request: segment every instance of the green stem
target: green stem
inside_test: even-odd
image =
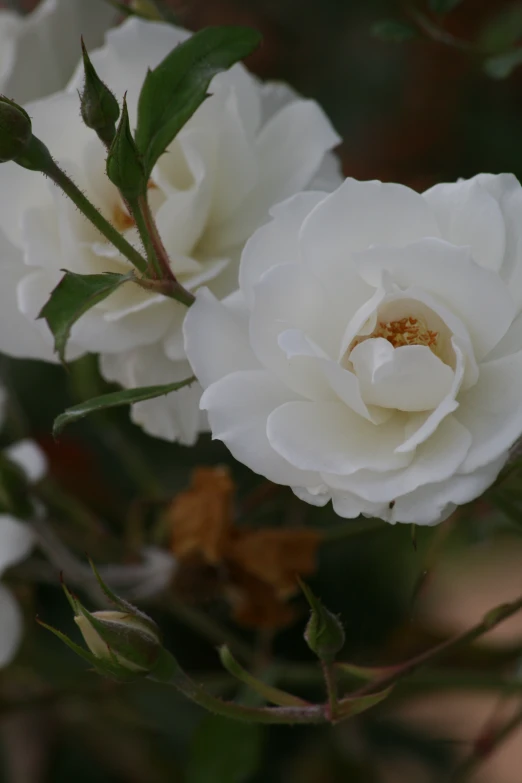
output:
[[[326,723],[327,719],[323,705],[310,705],[299,707],[250,707],[231,702],[225,702],[206,691],[203,687],[192,680],[181,668],[173,656],[168,651],[163,650],[160,660],[149,679],[174,686],[189,699],[210,712],[241,721],[268,724],[309,724]]]
[[[390,672],[373,680],[354,693],[353,698],[383,690],[401,679],[410,675],[426,663],[430,663],[441,656],[462,646],[471,643],[522,609],[522,595],[519,598],[510,603],[501,605],[489,611],[479,623],[467,631],[455,637],[449,639],[402,664],[390,668]]]
[[[135,221],[137,229],[144,247],[148,261],[148,273],[151,278],[159,280],[163,278],[162,266],[157,255],[156,249],[153,242],[147,222],[146,222],[142,204],[142,199],[137,199],[127,202],[131,214]]]
[[[326,687],[328,699],[328,717],[330,721],[334,722],[338,715],[338,692],[337,673],[334,664],[321,661],[321,666]]]
[[[65,193],[92,224],[142,273],[147,272],[147,263],[143,257],[114,227],[110,222],[105,219],[99,211],[87,198],[63,170],[58,166],[54,160],[50,160],[42,171]]]
[[[176,299],[188,307],[195,301],[194,295],[183,287],[176,278],[173,272],[168,254],[165,248],[150,208],[146,195],[139,197],[137,207],[143,217],[145,230],[152,247],[153,251],[159,270],[159,278],[170,283]]]

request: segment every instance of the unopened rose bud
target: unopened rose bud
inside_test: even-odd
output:
[[[143,616],[135,616],[129,613],[111,610],[77,614],[74,618],[90,651],[97,659],[118,665],[132,673],[147,675],[153,669],[162,648],[159,630],[153,621]]]
[[[110,145],[115,135],[117,122],[120,112],[118,103],[112,92],[101,80],[92,64],[82,38],[82,49],[85,79],[83,91],[80,96],[81,102],[81,115],[85,125],[95,131],[104,144]]]
[[[92,562],[91,564],[94,574],[103,593],[116,609],[90,613],[74,595],[62,584],[64,592],[74,613],[74,619],[80,630],[87,646],[87,650],[57,629],[40,621],[38,622],[58,637],[78,655],[91,664],[99,674],[120,681],[132,681],[138,678],[152,675],[164,651],[161,641],[161,633],[154,621],[131,604],[118,596],[104,583]]]
[[[311,608],[311,615],[305,630],[304,637],[310,649],[323,661],[330,663],[334,661],[336,654],[343,648],[345,641],[345,633],[339,618],[323,606],[322,602],[313,594],[309,587],[299,580],[304,594]]]
[[[106,165],[107,174],[109,178],[126,199],[132,200],[143,194],[146,189],[147,182],[141,156],[137,148],[131,133],[126,102],[124,98],[120,121],[116,133],[109,150]]]
[[[30,143],[32,136],[32,127],[30,117],[24,109],[4,96],[0,96],[0,162],[5,162],[13,160],[24,153],[27,149]]]

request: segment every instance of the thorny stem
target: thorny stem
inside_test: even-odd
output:
[[[153,252],[155,257],[160,280],[169,281],[176,298],[188,307],[193,303],[195,299],[194,295],[183,287],[176,278],[172,270],[169,257],[159,233],[146,196],[146,195],[139,197],[137,204],[137,209],[143,217],[144,227]]]
[[[92,224],[142,273],[147,272],[147,263],[143,257],[114,227],[87,198],[63,170],[54,161],[50,161],[43,172],[65,193]]]
[[[510,603],[501,605],[489,611],[479,623],[467,631],[443,642],[398,666],[390,667],[390,671],[383,676],[373,680],[354,693],[352,697],[357,697],[383,690],[401,679],[410,675],[426,663],[431,662],[447,652],[452,651],[459,647],[472,642],[498,625],[522,609],[522,596]]]
[[[164,649],[157,666],[149,679],[174,686],[189,699],[210,712],[241,721],[248,722],[271,724],[309,724],[326,723],[328,719],[324,705],[312,705],[300,707],[250,707],[231,702],[226,702],[208,692],[200,685],[188,677],[171,654]]]
[[[150,232],[147,224],[142,206],[142,202],[139,198],[134,200],[127,200],[127,204],[130,212],[134,220],[142,243],[145,250],[148,262],[148,273],[151,278],[160,280],[163,277],[162,270]]]

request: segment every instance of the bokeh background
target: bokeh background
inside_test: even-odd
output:
[[[49,457],[50,478],[42,492],[51,509],[54,530],[77,567],[77,580],[87,552],[99,563],[134,563],[142,547],[153,544],[180,556],[182,547],[173,532],[176,520],[198,520],[206,531],[225,517],[240,530],[275,528],[292,532],[284,546],[262,537],[256,542],[259,567],[270,571],[277,555],[288,573],[304,562],[315,592],[342,618],[348,635],[342,658],[361,664],[396,663],[477,622],[485,611],[522,593],[522,489],[516,468],[507,482],[435,529],[395,528],[365,520],[344,525],[330,510],[309,508],[235,464],[222,445],[206,437],[192,450],[148,438],[120,411],[97,415],[68,429],[56,443],[50,435],[53,419],[69,404],[110,389],[98,376],[95,356],[82,359],[68,369],[5,358],[0,359],[0,374],[11,392],[5,442],[28,435],[36,439]],[[488,740],[522,704],[522,616],[512,619],[480,643],[444,660],[436,672],[426,672],[398,689],[384,705],[334,729],[259,728],[211,718],[172,691],[147,682],[125,686],[103,681],[34,621],[35,615],[79,638],[58,583],[59,551],[51,565],[38,554],[10,572],[8,580],[24,606],[28,629],[16,663],[0,673],[0,779],[6,783],[296,783],[442,783],[449,780],[460,758],[472,754],[485,757],[470,780],[480,783],[519,783],[522,779],[522,732],[515,732],[490,756]],[[389,0],[182,0],[168,3],[182,25],[194,30],[217,24],[247,24],[262,30],[265,44],[247,63],[260,78],[284,80],[323,105],[344,141],[339,150],[346,176],[402,182],[420,191],[438,182],[486,172],[510,171],[522,178],[522,67],[504,79],[493,79],[484,70],[484,58],[422,36],[399,44],[372,36],[374,24],[384,18],[404,19],[409,9]],[[307,609],[301,599],[254,575],[247,553],[238,558],[222,552],[210,563],[197,548],[181,561],[172,585],[152,600],[141,602],[164,630],[166,643],[189,672],[216,692],[231,697],[238,691],[220,667],[214,646],[225,638],[250,667],[270,677],[271,666],[284,686],[311,698],[323,698],[313,658],[302,638]],[[448,34],[492,54],[514,49],[522,38],[522,3],[508,0],[463,0],[453,12],[436,21]],[[201,479],[182,500],[196,467],[226,465],[230,473]],[[246,594],[250,602],[245,612],[237,609]],[[313,541],[302,530],[321,531]]]

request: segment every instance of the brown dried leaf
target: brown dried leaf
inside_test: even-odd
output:
[[[215,564],[221,561],[225,555],[226,545],[231,532],[234,509],[235,486],[227,467],[199,467],[192,473],[191,488],[178,494],[172,502],[167,512],[167,517],[172,529],[171,550],[180,560],[192,554],[201,553],[208,563]]]
[[[296,574],[303,576],[313,574],[316,569],[316,553],[322,537],[316,531],[305,528],[283,529],[272,529],[266,528],[252,531],[246,530],[238,531],[227,547],[227,555],[230,560],[247,572],[271,586],[279,598],[291,596],[297,592]]]

